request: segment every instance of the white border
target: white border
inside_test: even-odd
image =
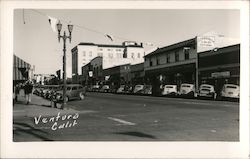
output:
[[[5,158],[9,157],[14,158],[43,158],[47,157],[52,158],[141,158],[247,158],[249,150],[249,88],[249,66],[249,1],[159,1],[37,1],[1,1],[1,12],[1,73],[0,79],[1,97],[1,157]],[[91,9],[141,9],[241,9],[241,79],[240,118],[240,142],[38,142],[16,143],[12,143],[12,76],[13,46],[13,10],[18,8],[49,9],[82,9],[86,8]]]

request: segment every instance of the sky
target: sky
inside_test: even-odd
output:
[[[66,45],[67,49],[67,76],[71,78],[71,49],[81,42],[92,42],[98,44],[116,44],[121,45],[123,41],[128,40],[139,42],[151,43],[155,46],[146,46],[145,49],[148,52],[157,47],[162,47],[189,39],[207,32],[213,31],[226,37],[235,38],[240,39],[240,14],[239,10],[231,10],[227,9],[215,10],[196,10],[152,9],[133,9],[102,9],[97,10],[93,9],[69,10],[48,10],[16,9],[14,12],[14,54],[21,58],[32,65],[35,65],[35,74],[54,74],[57,70],[62,69],[63,47],[62,39],[59,44],[57,37],[57,33],[53,32],[49,24],[47,15],[62,20],[63,28],[68,35],[67,22],[71,22],[74,26],[72,34],[72,42],[67,41]],[[112,35],[115,39],[112,41],[103,35],[107,34]]]

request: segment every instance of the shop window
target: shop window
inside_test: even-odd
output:
[[[179,60],[179,54],[176,50],[175,55],[175,61],[178,62]]]

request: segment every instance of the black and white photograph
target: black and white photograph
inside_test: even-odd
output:
[[[250,125],[243,121],[242,112],[249,109],[249,104],[241,101],[248,101],[244,95],[248,95],[248,71],[249,65],[244,63],[249,54],[242,45],[246,46],[242,39],[242,11],[240,7],[236,8],[231,7],[225,8],[220,7],[208,8],[163,8],[158,6],[153,8],[131,6],[127,8],[121,7],[100,7],[96,1],[95,7],[72,8],[30,7],[13,7],[12,14],[13,39],[12,48],[8,54],[10,58],[12,72],[8,74],[11,78],[12,94],[8,96],[11,112],[8,117],[11,121],[10,142],[14,144],[51,144],[60,142],[83,143],[136,143],[141,144],[156,143],[228,143],[231,151],[230,144],[241,143],[245,134],[241,132],[243,126]],[[218,157],[226,157],[219,153]],[[244,117],[250,117],[245,113]],[[245,132],[249,132],[248,126]],[[144,151],[150,151],[149,147]],[[1,86],[1,93],[4,91]]]

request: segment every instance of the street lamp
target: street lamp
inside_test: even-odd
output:
[[[60,35],[60,34],[62,27],[62,23],[61,25],[60,20],[57,25],[58,35],[58,40],[60,44],[60,39],[62,38],[63,40],[63,103],[61,108],[63,109],[66,105],[66,40],[68,37],[70,44],[71,42],[71,34],[73,29],[73,25],[69,24],[68,26],[69,36],[66,36],[66,34],[65,30],[63,36]]]

